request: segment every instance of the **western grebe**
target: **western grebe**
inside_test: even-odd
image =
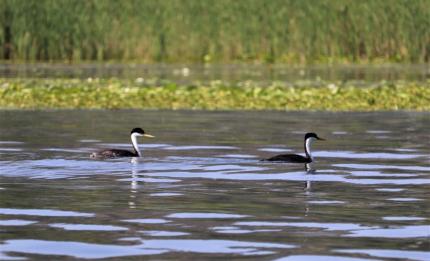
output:
[[[139,128],[133,128],[130,134],[132,143],[132,144],[134,151],[135,152],[131,151],[119,149],[108,149],[97,152],[92,153],[90,156],[92,158],[106,158],[125,157],[141,157],[142,155],[139,149],[137,141],[137,137],[140,136],[151,138],[154,138],[154,136],[145,133],[143,129]]]
[[[313,159],[311,152],[311,148],[310,148],[313,141],[318,140],[325,140],[317,136],[317,134],[313,133],[306,133],[304,140],[304,146],[306,157],[300,155],[294,154],[286,154],[278,155],[264,160],[267,161],[285,162],[298,163],[310,163],[314,160]]]

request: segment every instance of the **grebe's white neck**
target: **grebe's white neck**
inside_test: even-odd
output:
[[[311,152],[311,148],[312,142],[316,140],[314,137],[310,137],[305,140],[305,152],[307,157],[311,159],[312,162],[313,160],[313,158]]]
[[[141,134],[137,133],[132,133],[131,135],[131,139],[133,147],[135,151],[138,155],[138,157],[142,157],[142,153],[140,151],[138,146],[137,139],[138,136],[142,136]]]

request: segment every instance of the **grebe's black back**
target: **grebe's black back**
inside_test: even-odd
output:
[[[153,138],[154,136],[145,133],[143,129],[139,128],[134,128],[130,133],[132,144],[134,151],[131,151],[119,149],[108,149],[97,152],[92,153],[89,157],[96,158],[106,158],[127,157],[140,157],[143,155],[142,154],[139,149],[137,141],[137,137],[140,136],[146,137]]]
[[[311,148],[310,148],[313,141],[318,140],[325,140],[317,136],[317,134],[313,133],[306,133],[304,140],[304,147],[306,156],[303,156],[295,154],[285,154],[274,156],[270,158],[263,160],[266,161],[281,162],[300,163],[310,163],[314,160],[311,154]]]

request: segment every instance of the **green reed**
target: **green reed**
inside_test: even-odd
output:
[[[158,62],[246,62],[301,63],[368,62],[428,62],[430,58],[430,0],[392,0],[388,1],[364,0],[169,0],[0,0],[0,57],[5,58],[6,46],[10,46],[12,60],[18,61],[103,61]],[[11,37],[6,37],[6,26],[10,29]]]

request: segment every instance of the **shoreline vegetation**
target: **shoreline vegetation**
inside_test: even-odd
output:
[[[130,0],[126,1],[108,0],[71,1],[67,0],[1,0],[0,5],[0,60],[15,62],[69,62],[74,63],[95,61],[100,62],[108,61],[146,63],[231,63],[235,62],[281,64],[338,64],[425,63],[430,62],[430,0],[403,1],[343,0],[273,0],[269,1],[255,0],[220,0],[212,1],[190,0]]]
[[[402,81],[370,83],[365,86],[358,86],[353,82],[297,82],[288,84],[279,82],[274,82],[264,87],[252,82],[240,82],[232,85],[218,81],[202,84],[179,85],[169,82],[145,81],[141,79],[131,80],[111,78],[107,79],[90,78],[86,79],[46,79],[34,78],[16,79],[0,78],[0,109],[161,109],[222,110],[312,110],[335,111],[358,111],[399,110],[430,111],[430,81]]]

